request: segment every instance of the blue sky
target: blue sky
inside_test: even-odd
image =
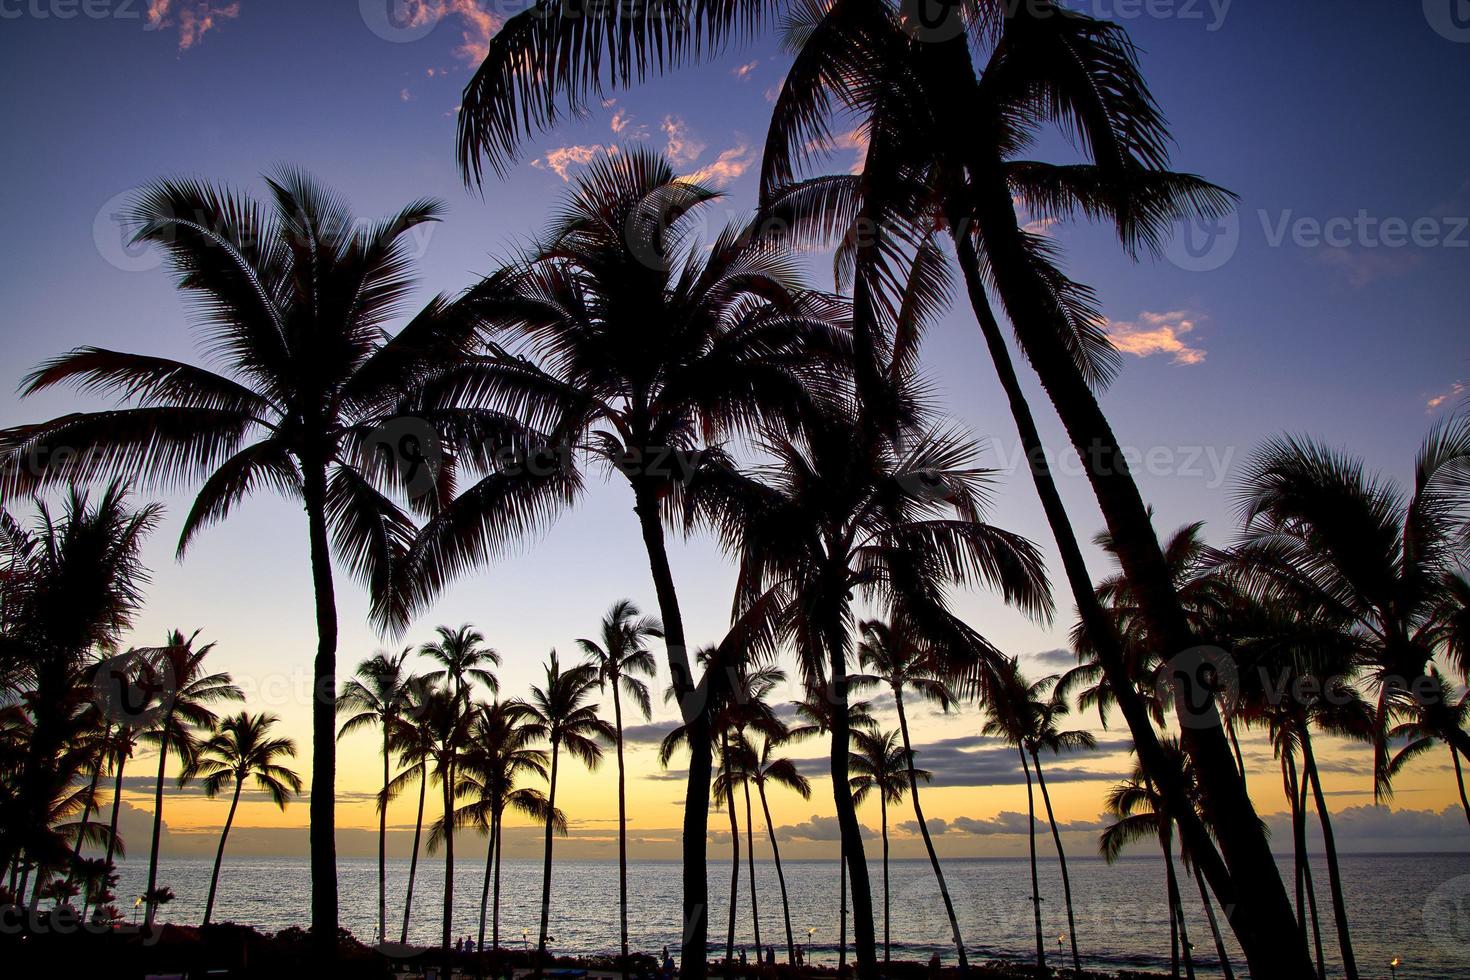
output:
[[[1144,454],[1139,479],[1164,528],[1203,518],[1217,542],[1233,533],[1232,479],[1253,447],[1282,430],[1311,434],[1361,453],[1372,466],[1402,477],[1427,427],[1462,402],[1470,373],[1470,128],[1464,95],[1470,82],[1470,33],[1449,17],[1453,0],[1368,0],[1355,4],[1096,0],[1081,9],[1123,20],[1141,48],[1144,69],[1179,142],[1175,162],[1240,194],[1237,233],[1212,253],[1130,262],[1103,229],[1054,227],[1072,276],[1094,286],[1126,357],[1124,370],[1103,403],[1123,441]],[[0,203],[9,233],[0,239],[5,301],[0,316],[0,425],[53,416],[78,404],[67,391],[19,401],[14,386],[40,360],[84,342],[177,357],[196,356],[184,308],[155,255],[125,251],[112,216],[133,189],[162,175],[194,175],[262,193],[259,173],[282,161],[306,167],[373,218],[426,194],[445,199],[449,216],[422,239],[420,299],[465,287],[539,227],[581,158],[634,138],[675,153],[680,165],[725,185],[731,218],[754,203],[755,161],[786,58],[772,36],[736,46],[715,61],[643,85],[538,139],[509,176],[468,194],[454,165],[454,112],[472,60],[502,16],[520,7],[447,0],[396,8],[398,28],[386,27],[390,0],[326,3],[249,0],[218,2],[0,0],[0,130],[8,134]],[[167,626],[203,627],[236,673],[280,676],[302,670],[314,641],[302,516],[296,504],[261,498],[203,537],[184,566],[171,556],[186,497],[168,496],[170,518],[148,551],[156,575],[139,640],[155,640]],[[546,650],[587,634],[609,602],[626,594],[654,606],[626,488],[608,485],[519,556],[453,588],[410,638],[437,622],[476,621],[507,655],[506,684],[519,688]],[[925,353],[952,418],[992,442],[992,464],[1016,460],[1014,431],[970,317],[957,308],[932,330]],[[728,613],[732,573],[706,541],[679,547],[674,560],[695,639],[714,640]],[[1067,622],[1044,630],[982,596],[964,596],[960,607],[1004,648],[1024,655],[1060,646]],[[1019,474],[1003,479],[994,520],[1051,546],[1029,483]],[[344,666],[380,644],[363,622],[364,598],[351,586],[341,588]],[[1082,477],[1062,481],[1079,530],[1101,525]],[[847,170],[861,150],[854,140],[833,150],[830,167]],[[305,734],[304,705],[277,708]],[[1063,442],[1048,410],[1040,413],[1049,444]]]

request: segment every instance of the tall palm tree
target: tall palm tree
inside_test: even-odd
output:
[[[897,731],[877,733],[858,731],[853,734],[856,748],[851,752],[850,765],[854,773],[850,780],[855,805],[860,806],[869,794],[876,794],[879,799],[883,860],[884,910],[884,967],[891,963],[890,923],[891,919],[889,863],[888,806],[901,804],[912,779],[927,781],[933,776],[929,771],[914,768],[908,752],[903,746],[901,733]]]
[[[947,913],[959,963],[968,965],[955,908],[924,815],[918,792],[918,770],[912,767],[914,753],[906,712],[905,691],[914,691],[921,700],[947,711],[955,700],[937,651],[921,643],[914,626],[900,622],[888,623],[870,619],[861,625],[863,639],[858,646],[858,658],[864,670],[874,672],[863,677],[863,682],[885,683],[893,695],[906,757],[911,767],[909,789],[917,823]]]
[[[550,816],[557,833],[566,834],[565,816],[550,809],[546,795],[536,788],[515,785],[526,775],[548,778],[549,755],[542,749],[530,747],[540,729],[526,720],[526,706],[520,701],[496,702],[480,707],[472,725],[470,743],[461,761],[462,777],[473,800],[462,809],[463,817],[486,831],[488,840],[477,948],[484,950],[487,912],[493,878],[493,912],[491,916],[492,950],[499,950],[500,873],[504,814],[509,808],[542,823]]]
[[[418,782],[419,790],[400,938],[400,943],[407,943],[413,906],[413,900],[429,778],[429,766],[433,749],[432,731],[423,722],[427,712],[432,688],[417,676],[408,686],[405,724],[402,729],[402,736],[395,747],[403,768],[393,779],[379,805],[386,809],[387,802],[412,783]]]
[[[544,738],[550,745],[549,789],[545,822],[545,844],[540,925],[536,966],[538,975],[544,970],[549,923],[557,783],[560,754],[563,749],[593,770],[600,764],[603,752],[600,742],[611,743],[616,735],[611,725],[597,716],[597,706],[589,703],[597,684],[597,668],[589,664],[575,665],[563,671],[554,649],[546,665],[544,685],[532,686],[525,710],[534,737]]]
[[[1049,616],[1052,602],[1040,555],[1026,539],[983,522],[990,473],[978,467],[978,448],[958,434],[926,424],[910,364],[902,353],[888,363],[886,397],[866,400],[855,390],[832,394],[834,409],[813,413],[796,437],[768,432],[759,447],[771,461],[749,476],[720,465],[703,468],[686,492],[693,513],[713,526],[725,548],[740,555],[737,607],[745,619],[755,610],[766,625],[757,632],[791,642],[806,686],[826,685],[833,708],[829,767],[854,907],[854,932],[859,974],[865,979],[878,975],[872,901],[860,828],[847,779],[851,728],[846,706],[854,658],[851,647],[852,603],[859,596],[905,611],[928,635],[966,653],[974,684],[984,688],[998,652],[947,610],[944,591],[950,586],[988,584],[1027,614]],[[881,423],[896,415],[903,419],[901,438],[886,436]]]
[[[796,792],[804,799],[810,799],[811,791],[810,783],[799,771],[792,760],[776,756],[776,751],[787,739],[766,737],[762,741],[750,771],[750,782],[756,786],[766,824],[782,899],[783,921],[785,929],[788,964],[795,966],[795,946],[791,922],[789,901],[775,825],[769,807],[767,789],[768,785],[784,786]]]
[[[161,675],[168,687],[156,720],[138,738],[158,752],[158,761],[147,887],[145,893],[145,926],[152,927],[161,896],[157,882],[166,768],[171,750],[178,759],[181,769],[176,783],[182,788],[192,777],[200,746],[199,732],[208,732],[216,726],[217,718],[212,706],[225,702],[244,701],[243,694],[227,672],[206,673],[205,660],[215,647],[213,643],[194,649],[198,631],[187,637],[175,629],[168,637],[166,645],[153,651]]]
[[[432,854],[443,844],[445,859],[445,871],[441,923],[441,951],[445,977],[452,976],[451,946],[454,936],[454,890],[455,834],[459,813],[457,801],[473,790],[471,784],[464,779],[461,769],[462,759],[471,742],[474,715],[457,687],[435,685],[428,690],[421,705],[421,714],[417,721],[425,730],[427,742],[426,769],[420,779],[434,778],[441,788],[442,816],[431,828],[427,850]]]
[[[601,622],[599,640],[579,639],[578,643],[585,655],[587,663],[595,667],[600,691],[611,687],[614,712],[614,725],[618,780],[620,942],[622,971],[626,978],[629,961],[627,894],[627,859],[626,804],[622,698],[625,693],[632,700],[646,720],[651,718],[651,697],[648,684],[640,678],[655,676],[656,663],[652,653],[644,647],[645,640],[662,637],[662,626],[656,619],[643,617],[632,600],[624,599],[613,604]]]
[[[241,713],[219,720],[212,735],[202,743],[187,769],[188,778],[201,780],[205,796],[212,799],[233,786],[230,808],[223,826],[213,868],[202,925],[210,924],[223,854],[244,785],[248,782],[267,794],[274,804],[284,811],[291,798],[301,791],[301,778],[281,761],[295,757],[295,744],[291,739],[273,736],[270,732],[280,720],[274,715]]]
[[[480,681],[493,695],[499,692],[498,680],[490,668],[500,665],[500,657],[496,651],[484,646],[484,636],[467,623],[456,628],[443,625],[436,627],[436,639],[425,644],[420,648],[420,653],[441,667],[425,674],[425,680],[431,684],[445,682],[455,697],[465,704],[469,704],[471,681]]]
[[[1435,685],[1434,690],[1407,719],[1388,731],[1389,738],[1403,745],[1389,762],[1386,772],[1390,779],[1397,775],[1410,761],[1432,750],[1436,743],[1442,743],[1450,750],[1459,794],[1466,817],[1470,822],[1470,798],[1467,798],[1461,758],[1470,759],[1470,690],[1457,695],[1449,681],[1432,667],[1429,674]]]
[[[10,491],[118,474],[163,487],[200,487],[180,535],[181,557],[201,530],[224,519],[253,491],[270,488],[305,504],[316,615],[310,814],[312,932],[319,956],[334,956],[338,909],[334,843],[336,659],[338,630],[332,558],[364,583],[383,617],[399,596],[390,584],[394,562],[413,536],[413,523],[390,496],[448,496],[450,467],[434,468],[425,443],[440,442],[443,456],[471,465],[485,455],[484,445],[516,427],[481,410],[414,402],[422,383],[466,351],[474,334],[474,318],[441,298],[433,300],[393,337],[383,331],[411,290],[411,248],[405,233],[440,216],[440,204],[422,199],[382,222],[355,220],[344,201],[297,169],[281,168],[267,178],[272,201],[265,207],[238,193],[189,180],[160,181],[143,190],[128,212],[138,241],[164,250],[183,290],[199,302],[198,327],[217,370],[168,359],[84,346],[45,363],[24,381],[24,395],[65,384],[123,400],[124,408],[73,414],[0,433],[0,484]]]
[[[412,647],[406,647],[395,655],[382,650],[358,665],[353,676],[338,694],[338,712],[349,715],[338,731],[338,740],[359,729],[377,727],[381,733],[381,753],[383,769],[383,790],[379,800],[378,869],[378,942],[386,942],[386,819],[389,786],[391,782],[391,758],[396,738],[402,737],[403,716],[414,679],[405,664],[412,653]]]
[[[719,236],[707,252],[692,241],[693,229],[718,194],[677,177],[667,160],[636,149],[596,163],[574,183],[559,220],[529,257],[485,280],[465,300],[491,331],[492,354],[466,367],[443,386],[456,398],[528,414],[556,440],[527,446],[531,465],[515,464],[470,487],[426,524],[401,575],[410,608],[422,607],[452,576],[483,562],[513,540],[515,530],[550,516],[574,501],[582,486],[579,463],[584,456],[622,475],[632,493],[658,602],[668,666],[684,723],[694,726],[683,827],[684,977],[702,980],[708,929],[706,839],[713,751],[666,546],[664,522],[698,453],[757,422],[798,419],[820,386],[825,352],[842,350],[846,340],[832,322],[842,306],[805,289],[788,254],[734,228]]]

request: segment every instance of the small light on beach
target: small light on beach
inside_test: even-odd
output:
[[[1401,960],[1397,957],[1395,957],[1390,961],[1391,977],[1396,978],[1396,973],[1397,967],[1401,964]]]

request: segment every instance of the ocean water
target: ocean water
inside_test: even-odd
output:
[[[1441,980],[1470,977],[1470,854],[1343,856],[1342,869],[1359,969],[1365,979],[1389,976],[1388,962],[1397,955],[1401,980]],[[1094,858],[1078,857],[1070,861],[1080,951],[1087,968],[1168,970],[1169,934],[1162,859],[1134,857],[1109,866]],[[951,859],[943,865],[968,949],[973,960],[1034,957],[1034,930],[1026,859]],[[307,922],[310,882],[305,859],[226,858],[216,904],[215,921],[237,921],[270,931]],[[615,863],[564,861],[555,865],[550,933],[556,953],[611,953],[618,945],[618,877]],[[933,952],[953,962],[948,923],[927,861],[892,861],[890,873],[892,954],[896,958],[927,960]],[[838,882],[836,861],[791,861],[784,863],[795,937],[814,962],[835,963],[838,935]],[[680,931],[679,867],[670,862],[633,862],[629,869],[630,941],[634,949],[653,952],[676,945]],[[501,944],[535,943],[539,920],[540,860],[505,860],[502,873]],[[339,864],[341,923],[363,941],[372,942],[376,926],[376,859],[342,859]],[[206,859],[162,862],[159,880],[178,894],[159,916],[166,921],[195,924],[202,914],[211,865]],[[455,935],[473,935],[477,931],[484,851],[477,837],[463,842],[455,875]],[[424,944],[438,942],[444,866],[441,857],[420,860],[409,938]],[[773,864],[756,861],[761,942],[785,952],[780,895]],[[1189,931],[1201,976],[1218,976],[1214,946],[1194,881],[1180,870]],[[1043,918],[1049,958],[1058,956],[1057,937],[1067,932],[1060,877],[1054,859],[1040,863]],[[728,910],[729,863],[710,862],[712,948],[723,949]],[[1340,973],[1324,860],[1314,864],[1328,971]],[[409,862],[391,861],[388,868],[389,939],[398,939]],[[736,944],[752,949],[754,940],[747,872],[742,866]],[[146,878],[146,862],[134,859],[121,865],[120,897],[139,894]],[[879,942],[883,940],[881,864],[873,862],[872,875]],[[1241,977],[1244,963],[1227,929],[1226,945]]]

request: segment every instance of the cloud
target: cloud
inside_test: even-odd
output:
[[[1025,784],[1015,749],[999,740],[985,736],[973,735],[939,740],[915,746],[916,764],[934,773],[930,786],[975,788]],[[1057,759],[1044,758],[1046,778],[1049,784],[1069,782],[1116,781],[1127,774],[1120,770],[1101,770],[1078,766],[1073,759],[1094,758],[1105,753],[1127,753],[1132,745],[1130,738],[1100,739],[1096,752],[1064,756]],[[826,756],[794,760],[799,770],[811,777],[819,778],[825,775],[829,763]]]
[[[477,65],[487,54],[491,40],[503,24],[505,19],[492,11],[479,0],[398,0],[394,13],[396,25],[405,30],[439,23],[451,17],[458,19],[460,26],[460,42],[454,49],[454,54],[469,66]]]
[[[661,129],[666,138],[666,153],[672,163],[679,165],[691,163],[701,155],[707,145],[692,134],[684,120],[674,115],[666,115],[661,124]]]
[[[744,174],[755,160],[755,153],[743,142],[741,145],[722,151],[714,161],[701,167],[688,176],[687,180],[711,185],[717,188],[724,188]]]
[[[760,64],[758,60],[738,66],[731,71],[731,75],[741,81],[746,81]]]
[[[1070,668],[1077,665],[1077,659],[1075,654],[1069,650],[1059,648],[1025,655],[1029,659],[1044,667],[1055,668]]]
[[[147,12],[148,28],[154,30],[177,26],[179,35],[178,48],[180,52],[190,49],[201,40],[206,33],[218,26],[219,21],[238,18],[241,4],[237,0],[228,4],[216,4],[208,0],[149,0]]]
[[[408,88],[402,88],[400,91],[400,101],[405,102],[413,101],[413,96]]]
[[[840,830],[836,816],[819,816],[814,814],[802,823],[777,828],[777,837],[810,841],[840,841]],[[865,840],[877,837],[877,832],[865,825],[861,825],[861,835]]]
[[[856,127],[846,132],[833,135],[824,140],[815,140],[807,144],[807,152],[831,155],[841,151],[852,151],[855,157],[849,169],[850,173],[856,174],[861,172],[864,166],[869,144],[868,136],[860,127]]]
[[[1428,398],[1426,404],[1426,413],[1432,413],[1450,401],[1459,398],[1466,393],[1467,388],[1465,383],[1457,381],[1444,391]]]
[[[531,166],[541,169],[550,169],[565,181],[570,181],[569,172],[573,166],[584,166],[601,155],[614,155],[618,152],[616,146],[606,146],[599,144],[575,145],[560,147],[549,151],[545,156],[532,161]]]
[[[1190,346],[1183,338],[1195,330],[1198,322],[1183,310],[1164,313],[1141,312],[1136,321],[1109,321],[1107,329],[1113,343],[1119,350],[1142,358],[1158,354],[1170,354],[1174,364],[1197,365],[1204,361],[1207,354],[1205,350]]]
[[[1458,805],[1450,805],[1441,810],[1396,810],[1380,805],[1358,805],[1332,811],[1330,818],[1338,847],[1354,851],[1462,851],[1470,848],[1470,840],[1465,831],[1465,814]],[[1292,838],[1289,814],[1283,812],[1265,816],[1275,848],[1279,851],[1290,850]],[[1320,841],[1320,823],[1314,817],[1308,820],[1309,847],[1317,847]]]
[[[642,124],[634,124],[633,118],[630,112],[624,108],[618,108],[610,119],[610,127],[613,133],[623,139],[639,141],[649,139],[649,126]]]
[[[657,745],[671,732],[678,726],[680,722],[670,721],[628,726],[624,730],[624,739],[627,744],[648,744]]]

